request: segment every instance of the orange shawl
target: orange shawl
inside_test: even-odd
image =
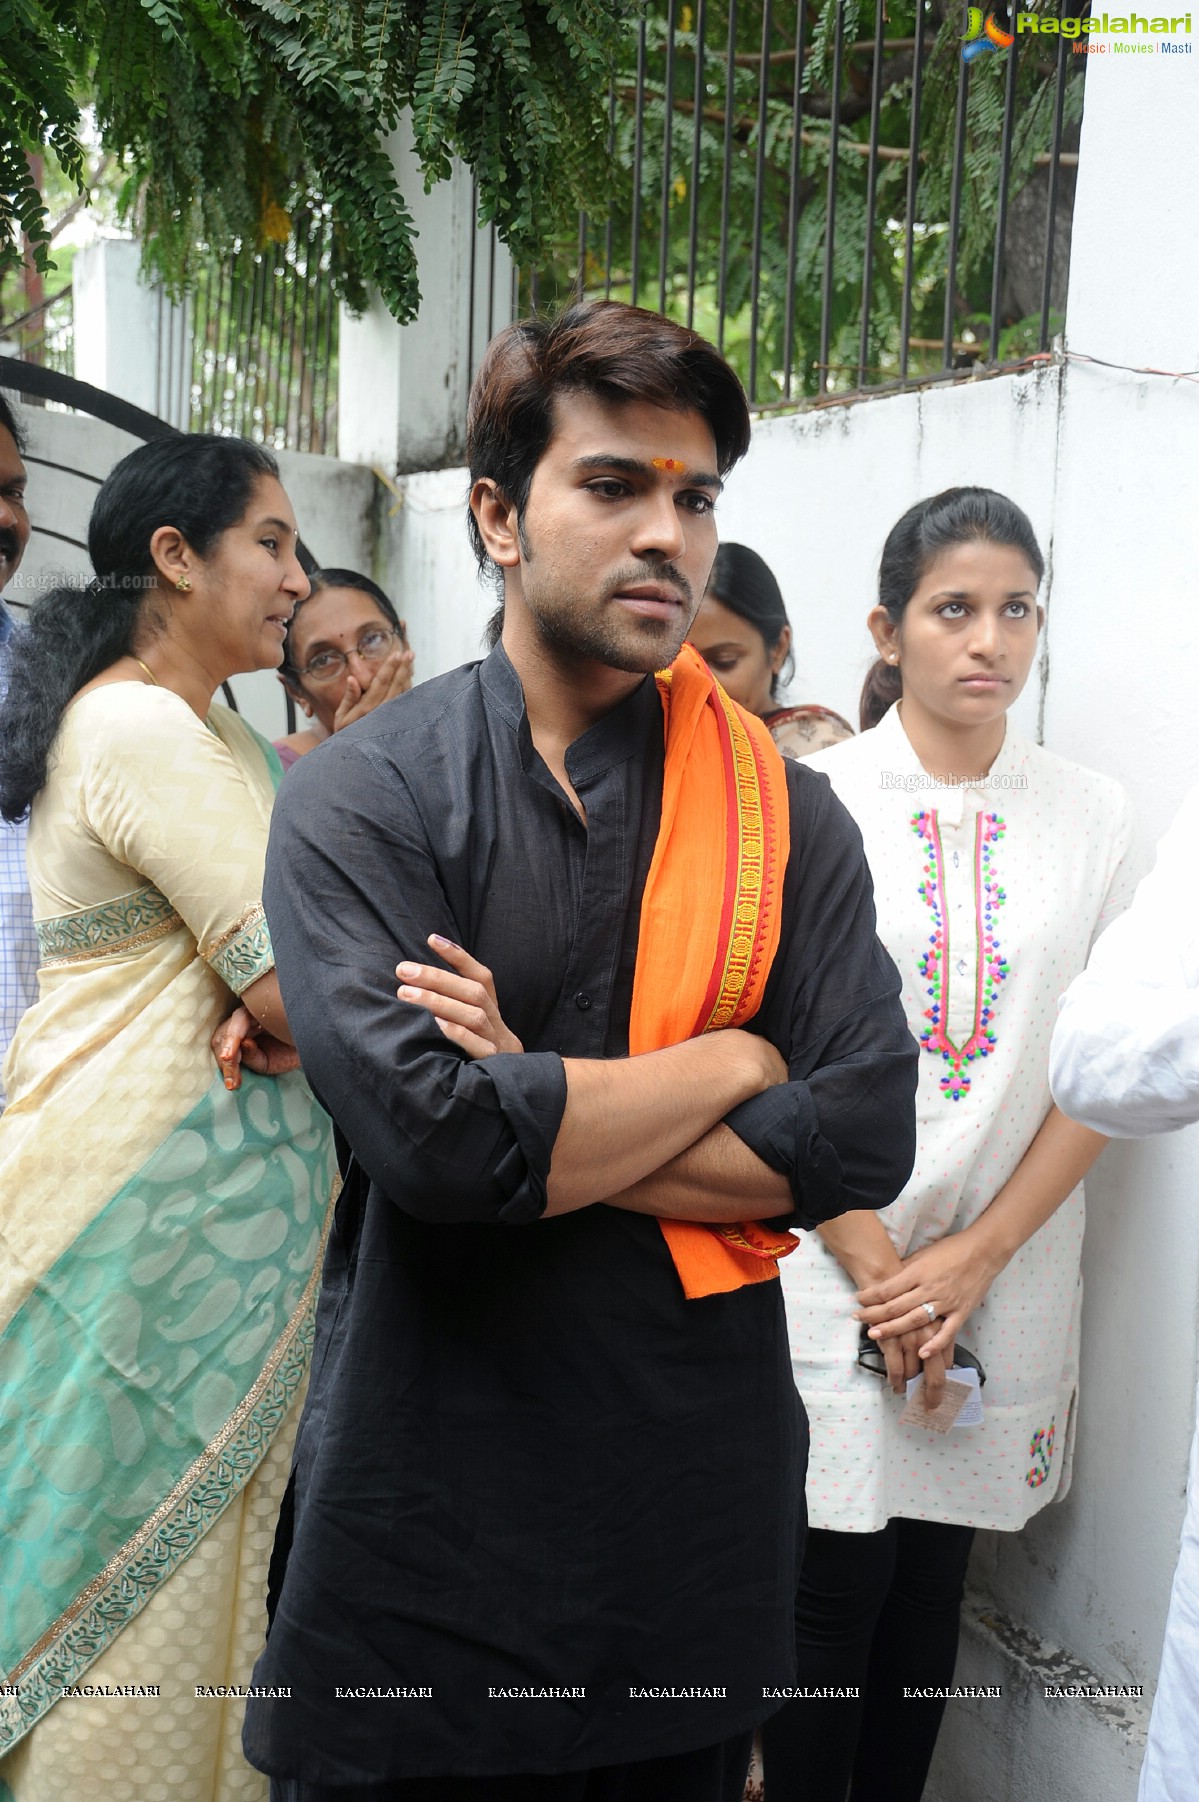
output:
[[[761,1002],[781,933],[782,889],[789,848],[789,817],[784,764],[764,724],[728,698],[694,649],[686,643],[673,665],[656,676],[665,718],[666,753],[661,824],[642,903],[629,1036],[630,1056],[672,1045],[705,1031],[741,1026],[755,1015]],[[778,1258],[795,1248],[796,1237],[755,1223],[712,1225],[662,1219],[660,1225],[689,1299],[776,1278]]]

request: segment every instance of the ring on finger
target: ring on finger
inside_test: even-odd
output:
[[[937,1320],[937,1310],[934,1304],[926,1300],[920,1304],[926,1312],[930,1325]]]

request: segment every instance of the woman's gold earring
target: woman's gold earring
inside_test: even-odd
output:
[[[178,579],[175,585],[177,590],[182,593],[191,593],[191,584],[189,578],[183,577]]]

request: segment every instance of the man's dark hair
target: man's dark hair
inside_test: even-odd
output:
[[[698,334],[648,310],[613,301],[573,304],[554,318],[534,318],[511,325],[492,339],[473,384],[468,408],[467,453],[472,487],[481,478],[491,478],[520,517],[526,508],[533,475],[553,435],[553,402],[559,394],[588,393],[614,403],[645,402],[667,410],[699,413],[709,425],[715,441],[719,473],[724,476],[747,451],[751,435],[748,407],[739,379],[715,347]],[[473,512],[468,522],[472,548],[482,571],[490,562]]]
[[[0,427],[8,431],[14,440],[19,454],[23,457],[27,446],[26,435],[16,416],[14,408],[2,391],[0,391]]]

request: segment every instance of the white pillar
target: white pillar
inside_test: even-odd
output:
[[[388,143],[397,177],[419,233],[416,244],[422,301],[418,320],[401,328],[376,295],[361,319],[342,309],[339,342],[339,456],[379,466],[391,474],[463,462],[466,406],[470,380],[490,336],[511,320],[512,263],[508,252],[491,231],[476,229],[471,171],[456,161],[450,178],[425,194],[407,117]]]
[[[191,347],[189,306],[173,304],[159,285],[146,283],[140,275],[140,247],[130,239],[102,239],[78,250],[73,266],[75,371],[77,378],[120,397],[185,430],[190,424]]]
[[[1110,53],[1088,56],[1066,312],[1069,348],[1118,363],[1183,371],[1199,368],[1199,236],[1196,232],[1193,171],[1199,147],[1199,34],[1155,37],[1156,54]],[[1120,38],[1100,37],[1089,41],[1118,47]]]

